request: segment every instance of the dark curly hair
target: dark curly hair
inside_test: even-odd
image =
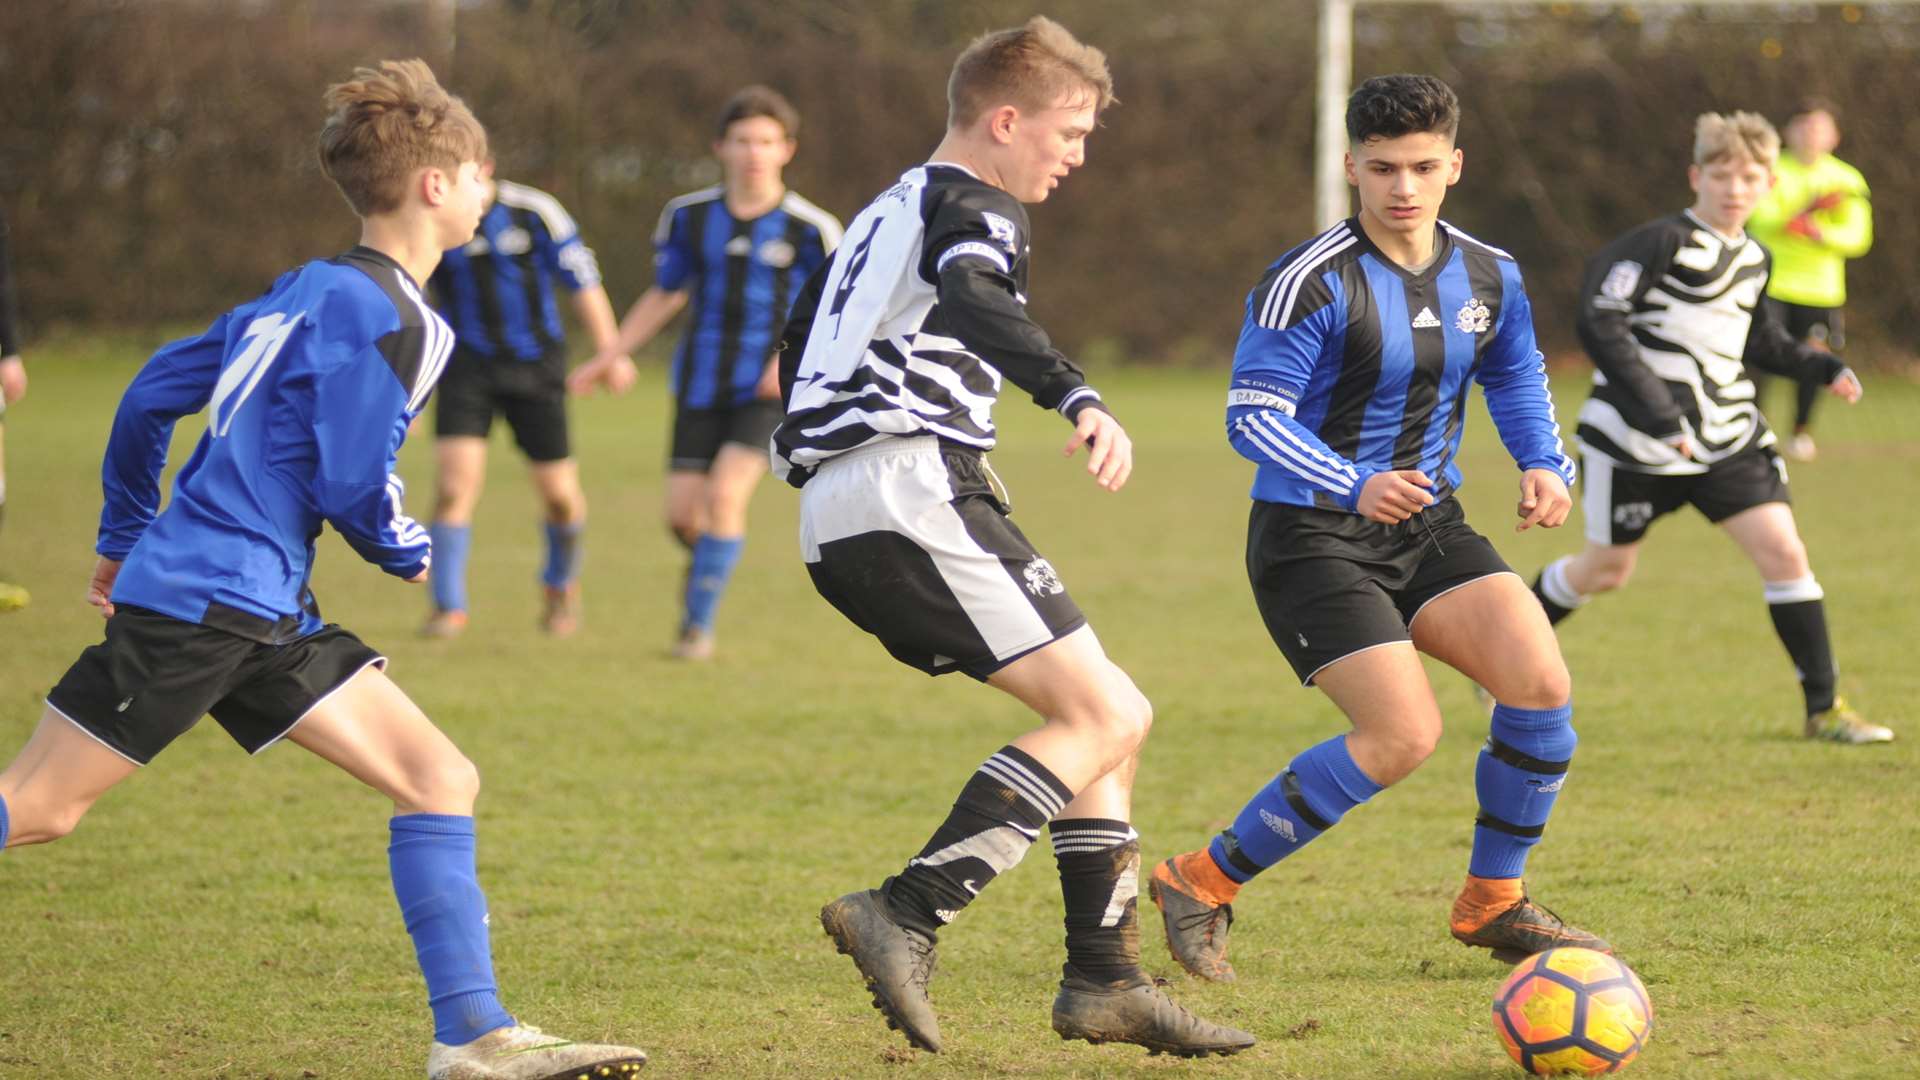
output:
[[[1453,138],[1457,132],[1460,114],[1457,96],[1445,82],[1431,75],[1397,74],[1369,78],[1350,96],[1346,113],[1346,127],[1351,142],[1361,144],[1375,138],[1391,139],[1414,133],[1434,133]]]

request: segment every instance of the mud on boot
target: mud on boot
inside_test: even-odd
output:
[[[936,963],[934,942],[924,935],[899,925],[888,915],[883,897],[876,889],[848,894],[825,905],[819,915],[824,930],[834,941],[839,952],[852,957],[873,996],[873,1005],[885,1015],[889,1026],[901,1031],[911,1045],[937,1054],[942,1049],[939,1028],[927,991]]]
[[[1251,1034],[1199,1018],[1171,999],[1153,980],[1143,975],[1136,980],[1118,984],[1097,983],[1083,978],[1068,966],[1053,1006],[1052,1026],[1063,1040],[1081,1039],[1093,1044],[1116,1042],[1143,1046],[1153,1053],[1171,1053],[1185,1058],[1235,1054],[1254,1045],[1256,1041]]]

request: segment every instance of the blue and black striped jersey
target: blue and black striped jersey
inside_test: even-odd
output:
[[[721,186],[674,198],[664,209],[654,236],[657,286],[665,291],[691,291],[691,321],[676,351],[672,386],[682,407],[697,409],[730,408],[754,400],[756,385],[776,347],[793,300],[808,277],[830,257],[841,239],[841,225],[832,215],[790,191],[774,210],[751,220],[737,219],[727,208]]]
[[[283,274],[264,295],[218,318],[204,334],[163,345],[133,378],[115,415],[103,467],[104,505],[96,551],[123,563],[111,599],[274,644],[315,632],[323,626],[307,585],[322,524],[330,524],[364,558],[397,577],[414,578],[430,564],[428,531],[406,515],[395,464],[410,421],[421,411],[452,350],[453,334],[402,268],[384,253],[361,247]],[[171,501],[161,511],[159,483],[175,421],[207,409],[208,429],[178,474]]]
[[[555,294],[555,281],[574,292],[600,285],[601,275],[593,251],[584,244],[572,219],[552,195],[527,186],[499,180],[495,186],[495,199],[469,244],[446,252],[430,281],[440,311],[452,326],[462,348],[491,358],[535,362],[554,354],[564,343],[564,330]]]
[[[1227,410],[1228,437],[1237,451],[1259,465],[1251,494],[1261,501],[1353,511],[1365,481],[1379,471],[1420,469],[1436,482],[1436,500],[1452,492],[1463,481],[1455,457],[1463,431],[1470,383],[1481,383],[1498,433],[1521,470],[1553,469],[1571,485],[1575,467],[1562,446],[1520,271],[1511,256],[1439,223],[1434,262],[1416,274],[1385,257],[1366,236],[1359,222],[1350,218],[1274,262],[1251,294],[1236,353]]]

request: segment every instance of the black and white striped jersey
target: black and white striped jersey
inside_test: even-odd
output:
[[[1578,414],[1577,438],[1582,447],[1630,470],[1666,474],[1698,473],[1746,448],[1771,446],[1776,439],[1758,407],[1748,367],[1824,383],[1843,370],[1839,359],[1793,340],[1762,299],[1772,263],[1768,251],[1748,234],[1728,240],[1688,210],[1644,224],[1615,240],[1588,262],[1576,330],[1596,367],[1593,392]],[[1693,444],[1694,458],[1682,457],[1671,442],[1684,433]]]
[[[811,277],[795,303],[781,347],[781,381],[787,416],[773,438],[773,470],[798,487],[818,465],[834,456],[886,437],[931,435],[987,451],[996,443],[991,412],[1004,378],[1031,394],[1036,403],[1073,419],[1086,407],[1101,407],[1099,395],[1025,312],[1029,256],[1029,222],[1021,203],[958,165],[931,163],[908,171],[853,219],[834,258]]]

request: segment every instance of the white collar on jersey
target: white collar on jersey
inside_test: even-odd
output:
[[[1683,210],[1684,215],[1714,236],[1724,245],[1730,248],[1737,248],[1745,244],[1747,240],[1747,233],[1743,228],[1737,236],[1729,237],[1702,219],[1690,207]]]

